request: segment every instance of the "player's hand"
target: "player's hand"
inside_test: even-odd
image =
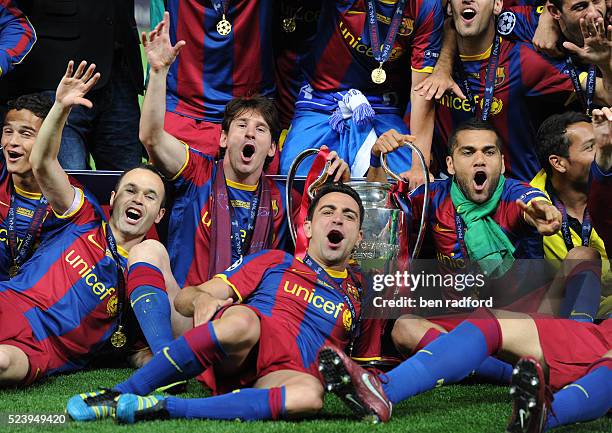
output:
[[[404,146],[406,141],[413,142],[417,139],[413,135],[403,134],[400,133],[394,129],[390,129],[378,137],[372,148],[371,153],[378,158],[382,155],[392,152],[397,149]]]
[[[332,162],[331,163],[327,171],[327,176],[333,176],[333,183],[342,182],[350,182],[350,169],[347,163],[342,159],[338,155],[336,151],[331,151],[327,156],[326,161]],[[327,149],[327,146],[324,145],[320,147],[323,149]]]
[[[222,308],[230,305],[233,303],[233,299],[229,298],[222,300],[216,298],[206,293],[202,293],[196,297],[193,302],[194,308],[194,327],[207,323],[214,315],[218,311]]]
[[[592,18],[592,17],[586,19],[580,18],[580,28],[584,39],[584,43],[583,47],[579,47],[571,42],[567,41],[563,43],[563,47],[571,53],[576,55],[580,60],[586,64],[591,64],[606,68],[612,68],[612,25],[605,25],[605,21],[603,17]]]
[[[75,105],[82,105],[88,108],[93,108],[92,102],[83,96],[96,84],[100,77],[100,73],[94,73],[96,65],[92,63],[88,68],[86,60],[81,62],[74,72],[74,61],[70,60],[68,64],[65,75],[62,78],[56,91],[56,102],[64,107],[69,108]]]
[[[557,233],[561,226],[562,220],[562,216],[559,210],[549,202],[542,200],[533,200],[526,204],[522,200],[517,200],[516,202],[524,213],[525,221],[536,228],[539,233],[544,236],[549,236]]]
[[[169,33],[169,13],[165,11],[163,19],[149,34],[147,39],[147,33],[142,31],[141,38],[142,42],[147,59],[152,71],[157,71],[169,68],[176,58],[183,47],[186,43],[182,40],[177,42],[173,47],[171,43]]]
[[[427,77],[425,79],[415,86],[414,91],[429,101],[433,98],[437,100],[441,99],[443,95],[447,92],[453,93],[460,98],[466,99],[466,97],[457,83],[453,79],[449,73],[440,71],[434,68],[434,72]]]
[[[421,165],[418,159],[413,155],[413,164],[411,169],[399,175],[402,179],[409,183],[409,188],[411,191],[415,189],[421,185],[425,183],[424,173]],[[429,182],[434,182],[434,177],[428,170],[427,174],[429,178]]]
[[[594,109],[592,113],[592,122],[596,146],[596,154],[595,159],[598,166],[607,173],[612,167],[612,107],[606,107],[602,109]]]
[[[561,31],[556,21],[545,11],[542,13],[532,40],[532,44],[537,51],[554,58],[563,57],[563,52],[559,49],[557,44],[561,37]]]

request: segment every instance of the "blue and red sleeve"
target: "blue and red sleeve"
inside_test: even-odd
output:
[[[525,96],[564,95],[568,98],[574,91],[573,85],[568,75],[563,72],[566,66],[564,60],[555,60],[539,55],[530,44],[520,43],[521,80],[526,92]]]
[[[13,0],[0,0],[0,77],[12,70],[15,65],[21,62],[31,49],[36,41],[36,34],[31,24],[27,18],[17,7]]]
[[[411,67],[413,71],[420,72],[432,72],[440,53],[441,48],[442,34],[444,23],[444,16],[440,0],[418,0],[418,12],[415,24],[416,29],[414,38],[412,42]]]

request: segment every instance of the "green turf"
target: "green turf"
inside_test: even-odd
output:
[[[340,401],[331,395],[326,400],[324,411],[315,419],[296,422],[259,422],[253,423],[174,420],[142,423],[127,427],[115,425],[111,420],[82,424],[71,422],[64,426],[27,426],[9,427],[9,431],[32,432],[50,431],[54,432],[93,431],[100,433],[120,430],[134,432],[171,432],[175,433],[200,432],[287,432],[355,433],[398,432],[432,433],[447,432],[459,433],[492,432],[503,432],[511,406],[506,388],[487,385],[458,385],[440,388],[394,407],[393,419],[386,425],[372,425],[353,420]],[[28,389],[8,390],[0,391],[0,413],[62,413],[68,398],[75,393],[93,390],[100,386],[109,386],[127,377],[131,370],[125,369],[106,369],[59,376],[49,379]],[[605,418],[597,421],[556,430],[560,432],[612,432],[612,418]],[[197,382],[190,382],[189,389],[182,397],[201,397],[205,395]],[[1,425],[0,431],[7,431],[6,425]]]

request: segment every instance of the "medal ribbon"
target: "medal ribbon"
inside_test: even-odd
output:
[[[8,242],[14,265],[20,267],[29,257],[32,251],[34,241],[39,230],[42,225],[47,209],[48,201],[42,194],[38,203],[27,231],[22,243],[21,248],[17,248],[16,221],[16,214],[17,206],[14,192],[10,198],[10,205],[7,217],[7,222]]]
[[[346,278],[340,286],[334,279],[330,278],[326,271],[307,254],[302,261],[316,273],[319,280],[330,286],[340,294],[348,308],[352,318],[350,331],[351,337],[351,345],[355,335],[355,330],[358,329],[358,325],[361,319],[361,314],[358,316],[354,305],[344,286],[348,283]],[[350,279],[356,284],[360,298],[361,298],[362,289],[358,279],[357,280],[349,269]]]
[[[230,0],[211,0],[214,9],[218,17],[221,17],[227,14],[228,9]]]
[[[486,75],[485,86],[482,109],[480,119],[486,121],[489,116],[493,99],[495,84],[497,67],[499,62],[499,56],[501,44],[501,39],[496,32],[495,36],[485,75]],[[471,107],[472,114],[476,117],[477,106],[474,95],[469,84],[468,78],[460,58],[456,62],[463,88]]]
[[[568,253],[574,246],[571,235],[566,207],[564,205],[555,195],[549,182],[547,180],[546,189],[550,197],[552,202],[562,214],[562,218],[561,231],[566,248]],[[581,229],[580,237],[581,237],[581,246],[588,246],[592,230],[592,225],[590,215],[588,211],[588,207],[585,207]]]
[[[586,84],[586,95],[581,86],[577,70],[571,56],[566,57],[566,64],[568,68],[569,74],[576,93],[587,115],[590,115],[592,108],[596,82],[596,68],[594,65],[590,65],[588,70]]]
[[[231,228],[232,249],[237,252],[240,257],[246,253],[248,249],[246,246],[250,244],[253,233],[260,200],[261,200],[262,189],[261,180],[257,192],[253,197],[250,203],[250,208],[249,213],[248,224],[245,238],[241,240],[239,223],[237,219],[234,215],[234,210],[229,199],[229,192],[228,195],[228,206],[230,214]]]
[[[397,5],[381,50],[381,47],[378,30],[378,22],[376,14],[375,1],[373,0],[367,0],[368,14],[368,20],[372,53],[375,60],[382,64],[388,59],[391,53],[396,36],[403,16],[403,11],[407,0],[399,0]]]

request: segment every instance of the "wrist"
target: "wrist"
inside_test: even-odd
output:
[[[370,165],[370,167],[377,168],[381,167],[381,155],[376,156],[373,151],[371,154]]]

